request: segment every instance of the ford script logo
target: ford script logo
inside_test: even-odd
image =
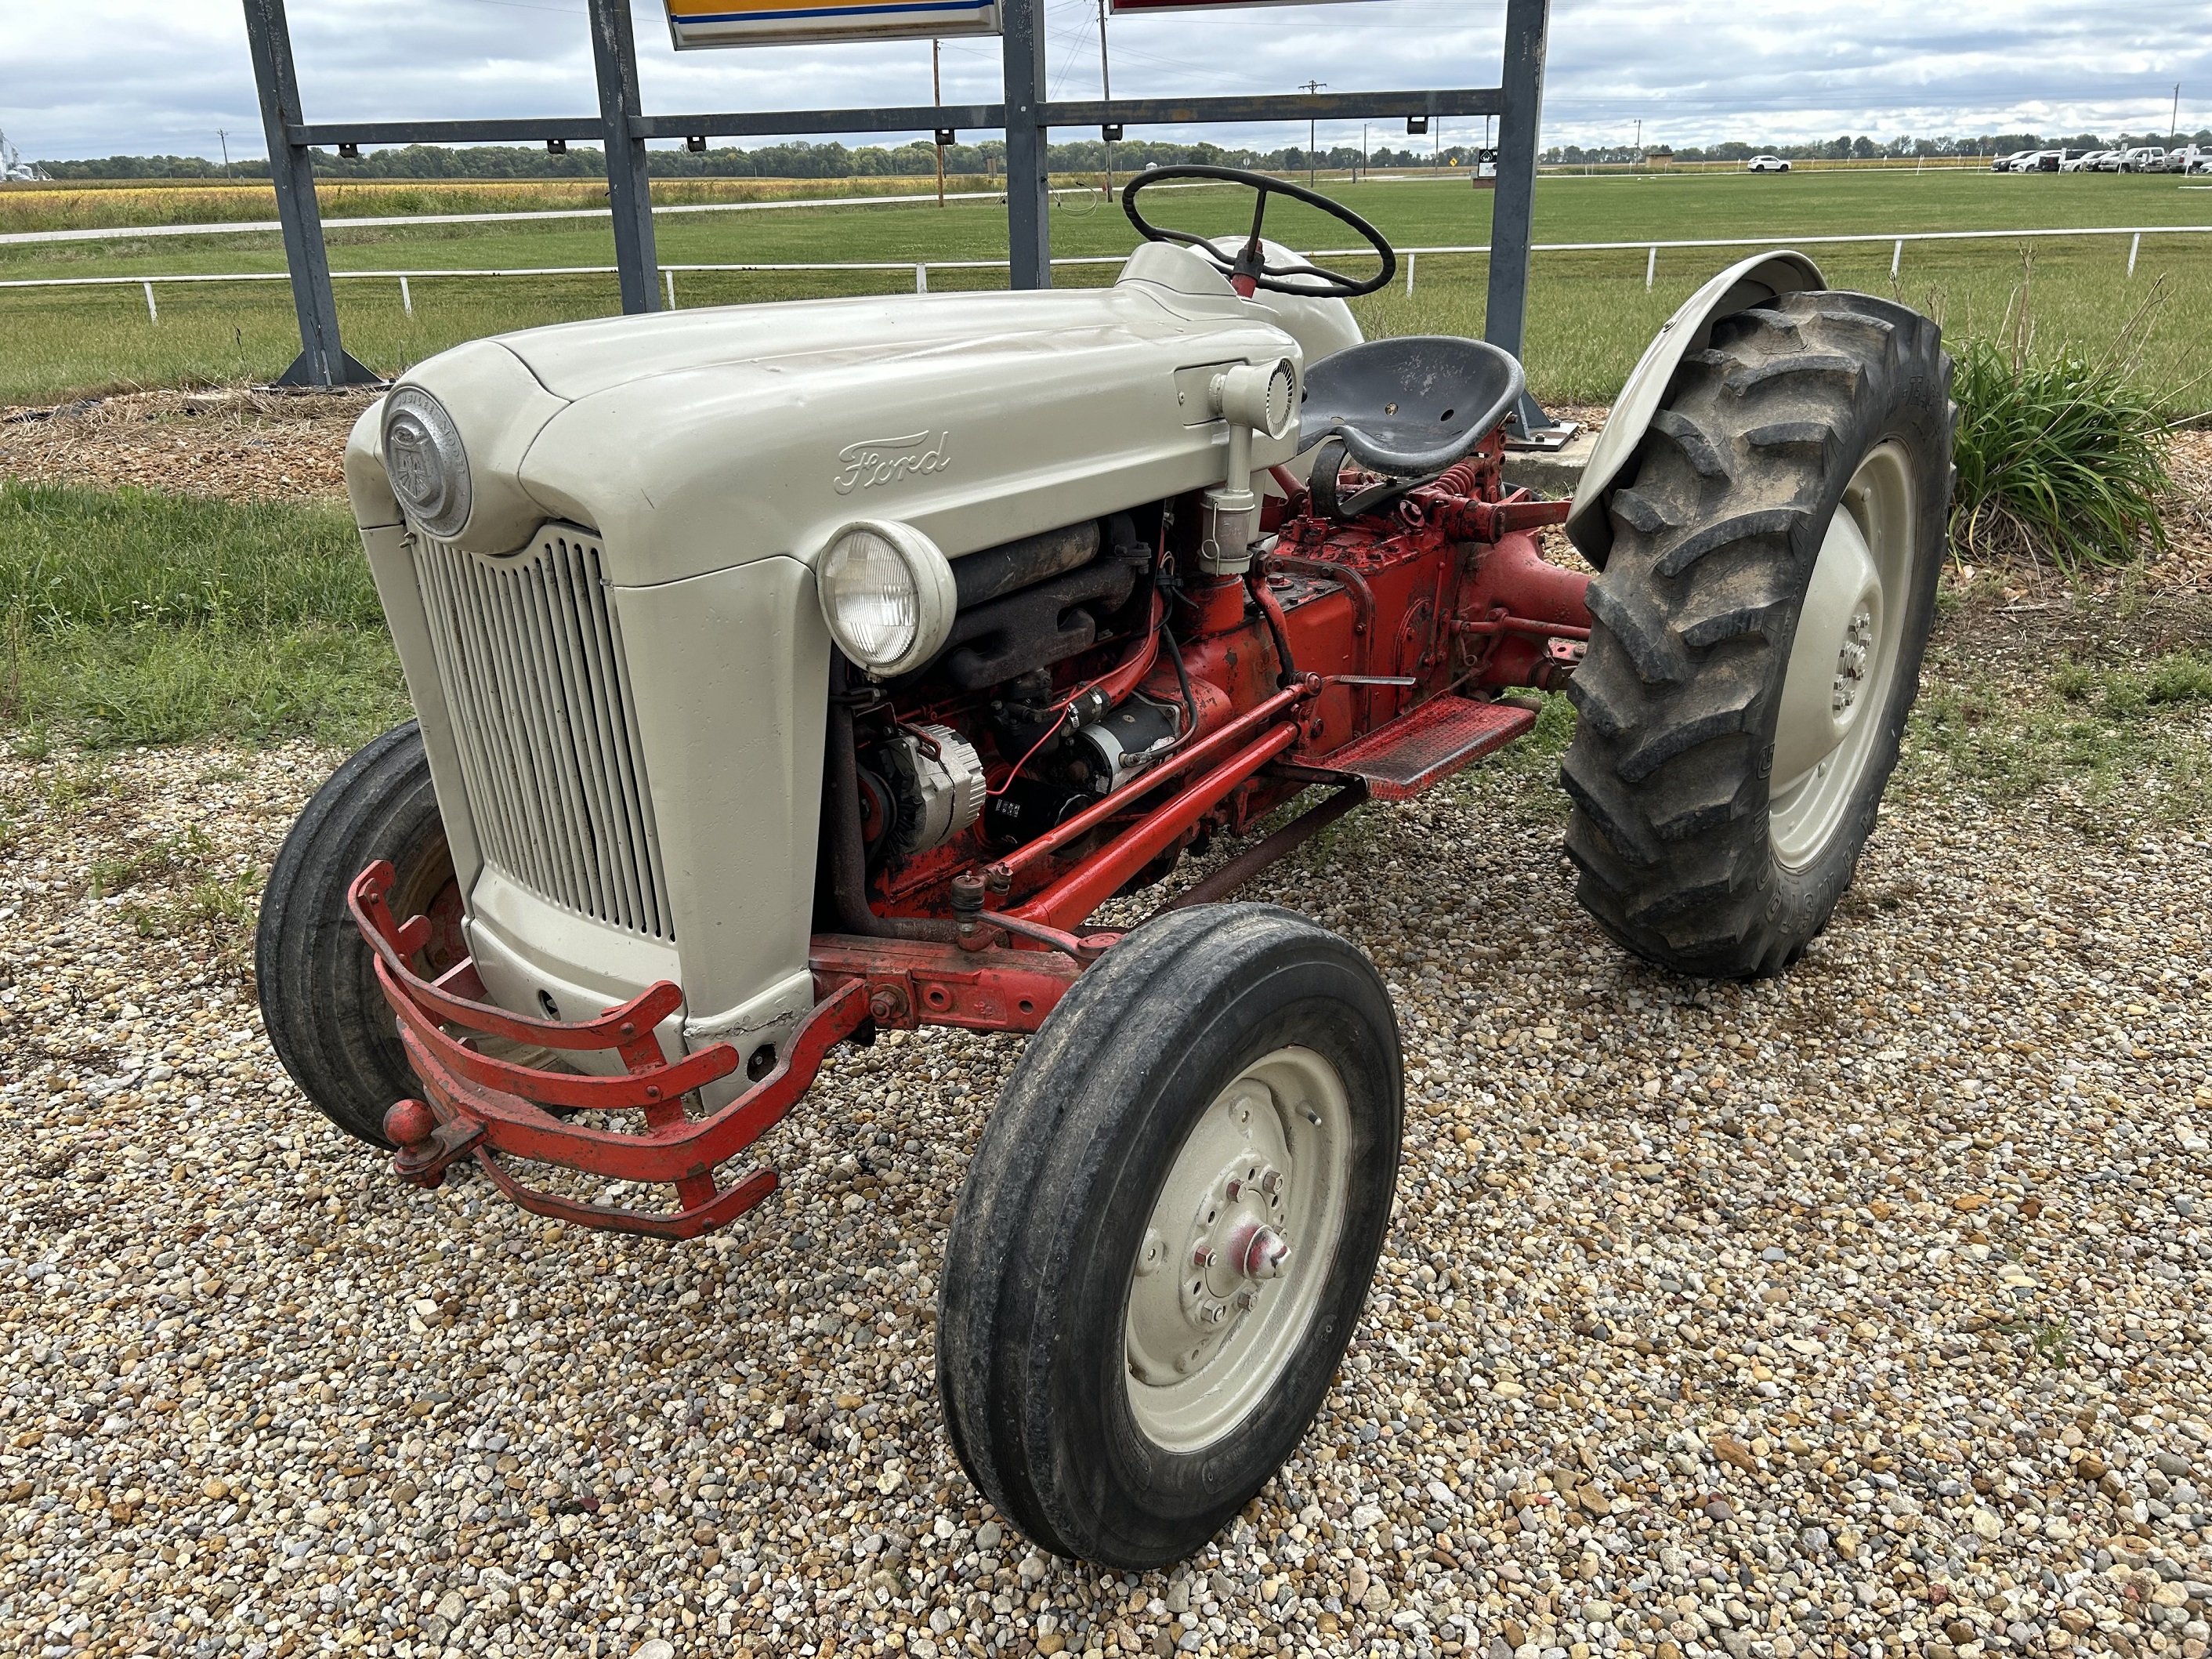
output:
[[[945,470],[950,464],[948,430],[933,434],[926,430],[905,436],[859,441],[839,450],[837,459],[842,469],[833,477],[833,487],[839,495],[890,483],[903,477],[925,476]]]

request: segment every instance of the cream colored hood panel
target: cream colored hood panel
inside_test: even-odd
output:
[[[779,554],[811,562],[839,527],[860,517],[890,517],[915,524],[952,556],[1223,481],[1227,428],[1203,409],[1204,381],[1177,370],[1288,357],[1304,371],[1298,343],[1255,307],[1188,302],[1143,282],[1104,290],[846,300],[690,313],[574,325],[507,337],[502,342],[564,405],[543,426],[520,465],[520,484],[550,514],[594,526],[606,539],[611,578],[623,586],[666,582]],[[1255,466],[1288,459],[1289,440],[1255,446]],[[435,362],[420,377],[437,390]]]

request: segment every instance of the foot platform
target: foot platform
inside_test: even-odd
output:
[[[1340,750],[1318,759],[1317,764],[1365,780],[1371,799],[1401,802],[1418,795],[1467,766],[1526,733],[1535,724],[1535,710],[1517,702],[1483,701],[1449,694],[1435,698]]]

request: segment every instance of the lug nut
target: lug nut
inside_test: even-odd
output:
[[[1236,1304],[1239,1310],[1249,1311],[1256,1305],[1258,1298],[1257,1292],[1249,1288],[1238,1292],[1236,1300]]]
[[[1236,1201],[1240,1198],[1243,1184],[1239,1179],[1232,1178],[1226,1184],[1225,1195],[1230,1201]]]
[[[1200,1245],[1193,1252],[1193,1264],[1200,1268],[1210,1268],[1216,1265],[1218,1258],[1216,1252],[1210,1247]]]
[[[1269,1170],[1261,1179],[1259,1184],[1261,1192],[1271,1200],[1279,1195],[1284,1187],[1284,1179],[1279,1170]]]

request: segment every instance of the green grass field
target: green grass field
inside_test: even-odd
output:
[[[2212,223],[2212,194],[2165,176],[2007,176],[1951,171],[1547,178],[1539,185],[1535,230],[1540,243],[1751,236],[1784,244],[1807,235]],[[0,404],[46,402],[117,386],[266,379],[281,371],[298,347],[288,289],[280,282],[157,287],[160,321],[149,321],[139,289],[0,289]],[[2178,417],[2212,404],[2212,331],[2202,324],[2212,291],[2212,235],[2148,237],[2131,278],[2124,236],[2035,241],[2032,308],[2040,338],[2101,352],[2138,306],[2160,287],[2166,298],[2146,336],[2139,378],[2160,406]],[[1566,402],[1608,400],[1661,321],[1687,293],[1735,255],[1724,249],[1665,250],[1649,293],[1641,246],[1537,256],[1526,356],[1538,395]],[[1004,258],[1005,215],[994,202],[664,215],[657,224],[664,264]],[[387,374],[465,338],[614,311],[612,276],[414,280],[410,319],[392,280],[340,281],[337,295],[349,349]],[[329,229],[332,265],[339,270],[425,270],[611,264],[611,233],[593,221]],[[0,246],[0,279],[283,270],[282,246],[272,234]],[[2000,238],[1969,244],[1908,245],[1897,292],[1960,331],[1994,331],[2022,286],[2024,242]],[[1402,246],[1486,242],[1491,197],[1449,178],[1328,187]],[[1369,332],[1480,332],[1487,270],[1480,255],[1422,258],[1410,298],[1401,283],[1357,305]],[[911,290],[910,272],[681,274],[677,289],[683,306]],[[1054,252],[1061,256],[1126,254],[1134,234],[1115,205],[1065,194],[1054,212]],[[1242,228],[1249,196],[1213,190],[1174,192],[1164,217],[1212,234]],[[1889,244],[1811,249],[1835,284],[1890,293]],[[1346,246],[1343,227],[1286,204],[1270,232],[1296,246]],[[1001,270],[936,270],[932,289],[1003,285]],[[1062,284],[1109,282],[1112,265],[1061,270]]]
[[[405,696],[351,518],[341,505],[228,501],[147,492],[0,483],[0,726],[27,731],[34,742],[54,727],[92,745],[169,743],[216,733],[258,742],[307,734],[336,744],[356,743],[405,717]]]

